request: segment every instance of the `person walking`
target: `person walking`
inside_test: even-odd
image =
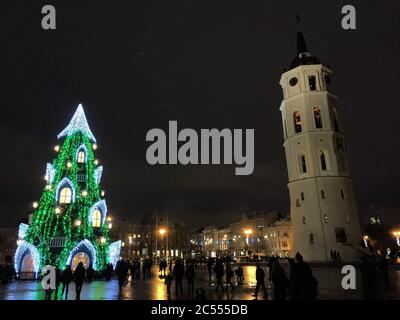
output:
[[[128,266],[125,260],[121,259],[123,260],[118,261],[116,267],[116,273],[118,280],[119,287],[119,291],[120,293],[127,277],[128,271]]]
[[[84,281],[86,272],[82,262],[79,262],[79,263],[74,273],[74,278],[76,289],[76,300],[80,300],[80,296]]]
[[[54,294],[54,299],[57,300],[58,298],[58,293],[60,284],[62,280],[62,275],[61,271],[58,267],[55,269],[56,275],[56,284]]]
[[[68,298],[68,290],[70,282],[73,280],[73,275],[70,265],[66,266],[65,270],[63,270],[61,278],[61,281],[63,285],[62,287],[61,298],[63,297],[64,292],[65,290],[65,300],[69,299]]]
[[[208,258],[207,262],[207,266],[209,277],[209,281],[211,284],[212,278],[211,280],[212,275],[213,263],[212,258]]]
[[[267,299],[268,297],[267,290],[265,284],[265,273],[259,263],[257,263],[256,274],[256,282],[257,280],[255,294],[253,295],[255,298],[256,301],[258,298],[258,294],[260,287],[263,289],[264,293],[264,299]]]
[[[183,288],[182,284],[184,273],[184,267],[182,261],[179,259],[177,259],[173,269],[173,277],[175,281],[175,287],[176,295],[179,295],[179,290],[182,295],[183,293]]]
[[[188,292],[189,296],[193,297],[194,293],[194,286],[195,270],[194,265],[191,263],[190,262],[186,269],[186,274],[188,286]]]
[[[271,279],[273,287],[273,299],[276,300],[286,300],[287,295],[288,281],[287,277],[284,270],[280,264],[278,260],[277,260],[273,263],[272,270],[272,274]]]
[[[224,288],[222,281],[224,273],[224,270],[222,262],[219,260],[217,260],[216,265],[215,263],[214,269],[216,276],[216,278],[217,282],[215,290],[217,292],[220,286],[223,292]]]
[[[234,275],[234,273],[229,262],[227,262],[226,265],[226,290],[228,290],[228,287],[230,284],[232,292],[235,289],[233,283],[232,284],[232,279]]]

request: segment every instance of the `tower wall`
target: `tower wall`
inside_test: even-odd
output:
[[[342,260],[351,261],[358,259],[359,255],[357,247],[361,238],[360,226],[352,180],[345,153],[344,139],[340,126],[337,109],[338,105],[338,97],[330,91],[330,78],[332,71],[321,64],[314,64],[298,65],[283,74],[280,83],[282,87],[284,99],[280,107],[282,118],[284,138],[284,144],[289,180],[288,186],[290,197],[290,209],[293,228],[293,244],[292,255],[299,251],[308,261],[329,261],[331,249],[340,252]]]

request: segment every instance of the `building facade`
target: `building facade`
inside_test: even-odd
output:
[[[261,257],[268,255],[273,255],[282,257],[286,257],[290,255],[292,244],[292,228],[290,220],[278,212],[259,213],[246,213],[240,218],[226,226],[221,227],[209,226],[205,227],[203,231],[204,254],[211,257],[224,256],[230,256],[236,258],[242,256],[252,256],[257,255]]]
[[[303,34],[299,32],[297,36],[298,53],[291,64],[289,70],[283,73],[280,82],[283,92],[283,99],[280,109],[282,116],[284,143],[289,179],[288,187],[290,196],[290,212],[293,229],[293,253],[299,252],[309,261],[329,261],[331,250],[339,251],[343,260],[358,260],[358,252],[355,248],[361,239],[360,225],[353,187],[353,183],[346,157],[344,138],[338,117],[339,98],[331,91],[331,82],[332,70],[319,62],[307,49]]]

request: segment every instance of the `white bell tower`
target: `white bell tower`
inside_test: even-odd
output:
[[[359,255],[356,249],[361,240],[361,233],[358,212],[353,187],[353,181],[346,158],[346,151],[337,111],[339,104],[339,99],[330,89],[332,71],[321,63],[307,49],[303,34],[300,31],[297,35],[298,54],[292,62],[289,71],[283,73],[280,82],[283,92],[283,99],[280,109],[282,116],[284,136],[284,145],[289,176],[290,210],[293,229],[293,243],[292,256],[298,251],[309,261],[329,261],[331,249],[339,252],[342,260],[349,261],[357,260]]]

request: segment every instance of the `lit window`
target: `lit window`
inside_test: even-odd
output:
[[[301,115],[300,111],[296,111],[294,114],[294,123],[295,133],[299,133],[302,132],[302,128]]]
[[[79,151],[78,153],[77,162],[80,163],[85,163],[85,156],[86,156],[84,151]]]
[[[318,107],[314,107],[313,109],[314,117],[315,127],[316,129],[320,129],[323,128],[322,121],[321,109]]]
[[[97,209],[93,212],[92,219],[92,226],[95,227],[100,227],[101,225],[101,221],[102,215],[100,210],[98,209]]]
[[[327,223],[328,223],[328,219],[327,215],[324,215],[324,222]]]
[[[59,197],[59,203],[62,204],[68,204],[72,202],[72,191],[69,187],[65,187],[61,189]]]

